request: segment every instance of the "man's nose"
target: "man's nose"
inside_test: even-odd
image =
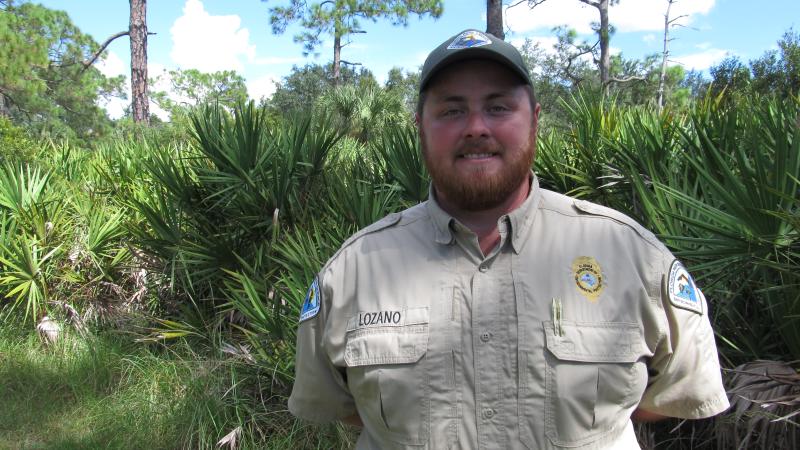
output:
[[[465,137],[477,138],[480,137],[485,137],[489,135],[490,131],[484,115],[481,111],[471,111],[468,115],[465,130]]]

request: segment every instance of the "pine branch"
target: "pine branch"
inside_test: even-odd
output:
[[[647,79],[643,76],[628,76],[630,77],[621,78],[613,77],[609,78],[609,79],[606,84],[610,84],[612,82],[620,83],[624,83],[637,80],[641,81],[645,81]]]
[[[600,3],[598,2],[594,2],[590,0],[579,0],[580,2],[588,5],[598,9],[600,8]]]
[[[90,66],[98,59],[101,54],[108,46],[112,42],[118,38],[124,36],[129,35],[129,31],[123,31],[110,36],[90,58],[82,63],[85,71]]]
[[[506,10],[510,9],[519,5],[527,2],[529,8],[532,9],[539,5],[543,3],[548,0],[520,0],[515,3],[507,6]]]
[[[113,35],[109,37],[91,57],[82,63],[83,67],[81,73],[88,69],[92,65],[93,65],[105,49],[116,39],[130,34],[129,31],[123,31]],[[148,32],[147,35],[156,35],[156,32]]]
[[[0,85],[0,96],[4,97],[10,101],[7,105],[7,110],[10,111],[12,105],[19,111],[26,115],[29,121],[31,118],[31,112],[21,107],[19,103],[11,96],[7,90],[4,90]]]

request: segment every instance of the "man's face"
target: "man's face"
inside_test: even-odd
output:
[[[527,181],[535,152],[536,134],[539,106],[532,110],[529,95],[518,76],[502,65],[489,60],[467,60],[450,65],[437,74],[428,87],[422,108],[422,117],[417,117],[423,154],[437,194],[445,200],[467,211],[479,211],[499,206]]]

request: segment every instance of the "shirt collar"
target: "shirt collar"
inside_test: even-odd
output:
[[[442,209],[436,200],[433,186],[432,183],[429,187],[429,194],[427,203],[428,211],[435,229],[435,234],[434,238],[436,243],[448,245],[453,243],[455,238],[450,227],[451,222],[456,220],[453,218]]]
[[[531,187],[528,197],[520,206],[507,215],[500,218],[500,220],[507,220],[510,225],[510,232],[511,242],[514,250],[518,255],[524,246],[535,218],[541,199],[541,193],[536,175],[531,172]],[[451,244],[456,240],[451,226],[456,220],[442,209],[436,200],[432,184],[429,189],[429,195],[427,203],[428,211],[434,226],[434,239],[436,243],[447,245]]]
[[[515,253],[519,254],[522,250],[530,234],[529,231],[533,224],[541,202],[541,191],[539,187],[538,179],[535,174],[531,171],[531,183],[529,195],[523,203],[516,209],[507,215],[511,228],[510,233],[512,245]]]

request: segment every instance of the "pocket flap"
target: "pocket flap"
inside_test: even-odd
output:
[[[413,363],[419,361],[427,351],[428,337],[428,321],[427,308],[415,308],[402,311],[401,318],[396,321],[392,320],[382,324],[377,324],[378,320],[371,320],[367,323],[363,317],[354,325],[352,318],[347,331],[344,357],[346,365],[351,367],[380,364],[394,364]]]
[[[546,334],[547,348],[557,359],[581,362],[604,362],[633,363],[643,356],[642,347],[642,333],[638,324],[622,322],[603,322],[599,323],[563,321],[557,334],[552,321],[544,322]]]

